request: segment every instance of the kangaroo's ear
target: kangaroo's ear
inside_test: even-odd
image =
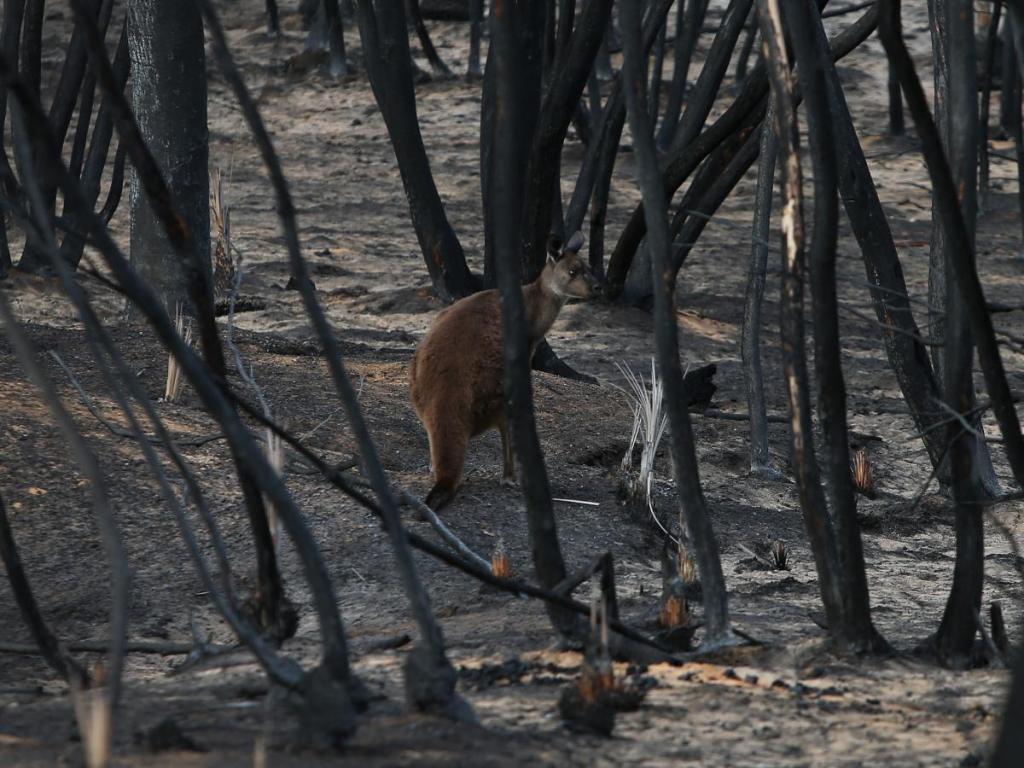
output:
[[[585,239],[581,231],[576,231],[570,238],[562,250],[563,254],[577,254],[584,245]]]
[[[562,244],[561,239],[556,235],[552,234],[548,236],[547,243],[547,247],[548,261],[551,262],[557,261],[560,257],[562,252]]]

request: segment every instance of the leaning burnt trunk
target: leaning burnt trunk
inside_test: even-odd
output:
[[[650,250],[654,285],[654,321],[658,363],[664,384],[672,444],[674,475],[688,533],[698,565],[703,593],[706,629],[704,644],[709,649],[735,641],[730,623],[726,590],[717,543],[701,488],[692,427],[686,405],[683,376],[679,358],[678,331],[674,305],[675,277],[670,267],[667,200],[660,176],[653,128],[648,115],[644,87],[640,12],[637,4],[627,3],[619,7],[624,49],[623,79],[647,226],[647,246]]]
[[[358,18],[365,65],[376,100],[388,129],[409,203],[413,225],[436,293],[447,302],[469,295],[478,287],[478,281],[469,271],[462,248],[447,218],[431,172],[419,126],[414,94],[412,65],[404,12],[398,4],[375,3],[371,0],[359,0]]]

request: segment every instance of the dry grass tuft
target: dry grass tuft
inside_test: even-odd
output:
[[[503,540],[499,538],[495,546],[491,556],[491,566],[492,574],[498,578],[507,579],[511,577],[511,571],[510,560],[506,551]]]
[[[875,498],[876,494],[876,488],[868,455],[866,449],[861,448],[854,454],[852,472],[854,487],[857,492],[869,498]]]
[[[186,379],[175,357],[169,353],[168,358],[164,398],[165,402],[176,402],[180,398]],[[191,326],[186,319],[180,305],[176,309],[175,320],[176,333],[184,340],[186,345],[191,346],[193,342],[193,335]]]
[[[788,570],[788,553],[785,542],[781,540],[775,540],[770,545],[769,550],[770,560],[773,566],[777,570]]]
[[[109,690],[105,683],[105,669],[100,662],[94,670],[94,681],[92,687],[82,688],[73,677],[70,694],[83,748],[84,764],[89,768],[105,768],[110,764],[113,735],[113,708]]]
[[[215,293],[219,296],[226,296],[233,290],[240,265],[231,242],[230,207],[227,202],[224,185],[224,175],[218,167],[210,172],[210,195],[211,221],[213,229],[213,268]]]

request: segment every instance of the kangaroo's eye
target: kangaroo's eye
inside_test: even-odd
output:
[[[578,274],[578,269],[574,268],[570,269],[568,273],[570,278],[575,278]]]

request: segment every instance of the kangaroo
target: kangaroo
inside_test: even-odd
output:
[[[468,443],[471,438],[496,427],[500,431],[504,458],[502,485],[514,484],[514,460],[507,424],[503,386],[504,375],[500,299],[499,290],[491,289],[471,295],[442,310],[417,348],[409,369],[411,399],[418,416],[428,433],[435,483],[424,501],[437,511],[453,499],[461,479]],[[560,251],[557,242],[550,243],[548,261],[539,277],[523,287],[530,359],[551,327],[568,298],[588,299],[596,282],[579,253],[584,236],[578,231]]]

